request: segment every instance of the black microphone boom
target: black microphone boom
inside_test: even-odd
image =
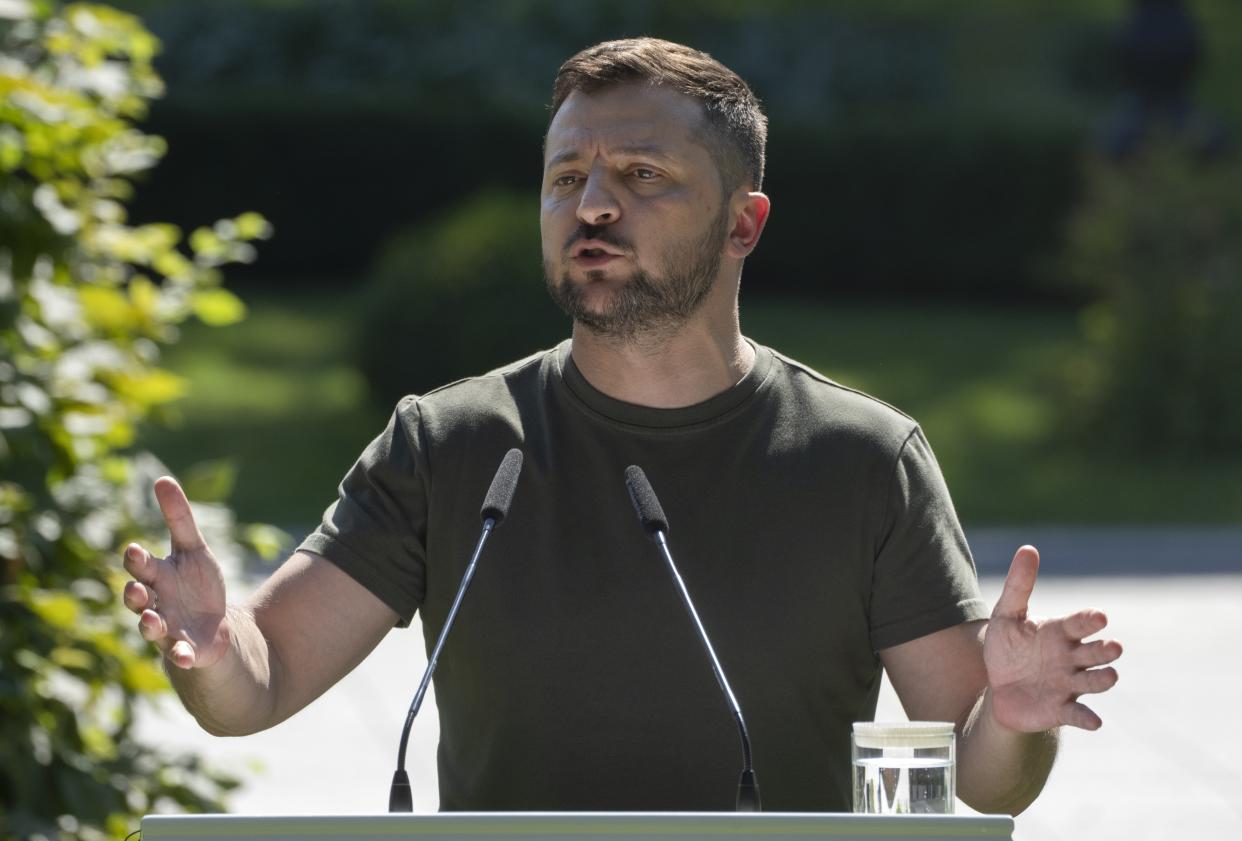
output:
[[[473,576],[483,548],[491,532],[507,515],[514,496],[523,461],[522,452],[515,448],[508,451],[500,464],[487,493],[480,514],[484,522],[478,542],[460,584],[453,603],[448,613],[408,712],[401,735],[397,765],[390,791],[389,812],[412,812],[412,794],[405,766],[406,753],[412,726],[434,673],[441,651]]]
[[[761,812],[760,792],[753,766],[750,740],[741,709],[723,671],[722,667],[695,608],[685,584],[677,569],[667,542],[666,535],[669,529],[667,519],[651,485],[641,468],[633,464],[625,470],[626,486],[642,527],[657,544],[668,566],[710,661],[713,672],[737,723],[743,754],[743,768],[740,779],[735,809],[740,812]]]

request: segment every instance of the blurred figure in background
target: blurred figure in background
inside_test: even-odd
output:
[[[1203,44],[1197,22],[1182,0],[1132,0],[1131,13],[1121,29],[1118,56],[1129,98],[1120,115],[1107,131],[1104,143],[1106,153],[1113,159],[1122,160],[1134,153],[1154,130],[1167,131],[1186,142],[1199,156],[1212,157],[1222,153],[1226,145],[1226,134],[1219,122],[1194,106],[1192,85],[1203,62]]]

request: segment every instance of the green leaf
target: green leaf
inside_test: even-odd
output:
[[[235,219],[236,233],[237,237],[242,240],[265,239],[271,235],[272,226],[260,213],[248,212],[242,214]]]
[[[238,322],[245,317],[246,311],[244,303],[236,296],[227,290],[218,288],[198,291],[193,294],[191,301],[192,310],[201,321],[211,326],[224,326]]]
[[[97,760],[108,760],[114,758],[117,752],[116,744],[107,731],[98,726],[87,726],[80,729],[80,733],[85,751],[88,755]]]
[[[278,558],[286,548],[292,544],[292,538],[287,532],[267,524],[249,524],[243,529],[242,538],[263,560],[269,562]]]
[[[148,321],[154,321],[157,317],[160,295],[159,288],[149,278],[139,275],[132,280],[129,286],[129,297],[133,306],[142,319]]]
[[[118,289],[98,286],[83,286],[78,293],[85,317],[92,326],[107,331],[117,331],[132,328],[139,320],[138,313],[128,296]]]
[[[71,630],[78,622],[80,615],[80,609],[78,601],[73,595],[64,592],[44,591],[36,591],[30,594],[30,606],[43,621],[52,626],[64,630]]]
[[[13,172],[21,164],[23,157],[23,142],[22,135],[11,126],[3,125],[0,129],[0,171],[6,172]]]
[[[235,463],[227,459],[199,462],[182,473],[181,481],[187,496],[197,501],[208,502],[223,502],[231,494],[236,481],[237,469]]]
[[[101,472],[104,479],[110,483],[118,486],[126,483],[131,475],[131,467],[130,462],[127,458],[117,457],[110,457],[103,460],[101,464]]]
[[[50,651],[49,660],[57,665],[67,669],[87,670],[96,664],[95,658],[89,654],[78,649],[59,646]]]
[[[144,694],[164,691],[169,688],[167,679],[162,671],[148,658],[133,657],[127,660],[122,667],[121,680],[124,686],[132,691]]]
[[[189,278],[193,272],[193,263],[176,250],[168,250],[157,255],[152,261],[152,267],[166,277],[175,278]]]
[[[190,247],[196,255],[207,258],[222,258],[227,252],[227,245],[213,229],[201,227],[192,232],[189,241]]]
[[[155,368],[151,368],[143,371],[115,376],[110,381],[118,394],[142,406],[154,406],[170,402],[183,396],[188,388],[186,380],[166,370]]]

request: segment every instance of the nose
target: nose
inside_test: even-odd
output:
[[[603,177],[597,173],[590,173],[582,190],[576,214],[581,223],[588,225],[604,225],[614,223],[620,218],[620,207],[615,197],[604,182]]]

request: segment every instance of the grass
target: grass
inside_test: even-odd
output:
[[[388,412],[367,404],[365,380],[350,364],[349,333],[353,312],[352,302],[329,293],[252,299],[247,320],[229,328],[187,327],[182,342],[169,351],[166,365],[190,381],[190,395],[171,412],[167,429],[152,428],[143,443],[180,474],[199,462],[229,458],[237,467],[237,481],[230,500],[242,519],[271,522],[294,529],[314,524],[336,494],[336,486],[365,444],[383,428]]]
[[[842,382],[898,406],[922,424],[935,450],[963,521],[969,524],[1226,523],[1242,520],[1242,459],[1193,461],[1137,453],[1122,457],[1108,441],[1067,441],[1063,421],[1074,409],[1062,403],[1057,378],[1079,342],[1076,316],[1072,312],[934,308],[797,306],[787,303],[750,306],[746,316],[746,332]]]
[[[1242,459],[1198,463],[1141,456],[1121,458],[1105,442],[1069,444],[1058,433],[1059,420],[1073,407],[1059,405],[1052,379],[1078,341],[1074,314],[1062,312],[831,305],[823,302],[748,300],[743,304],[745,332],[840,381],[896,405],[922,423],[936,451],[963,521],[970,525],[1058,523],[1224,523],[1242,520]],[[184,340],[168,354],[168,365],[191,381],[190,395],[174,411],[172,428],[151,430],[144,443],[180,473],[199,461],[230,457],[239,469],[232,503],[244,519],[268,521],[294,529],[315,523],[335,494],[335,486],[366,443],[385,425],[391,408],[369,405],[363,378],[350,364],[349,333],[355,311],[352,299],[335,294],[299,292],[297,296],[252,299],[249,319],[229,329],[187,328]]]

